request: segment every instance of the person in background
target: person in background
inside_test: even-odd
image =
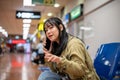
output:
[[[2,55],[2,51],[1,42],[0,45],[0,55]]]
[[[32,50],[31,60],[32,62],[38,64],[36,65],[43,64],[44,64],[44,59],[43,46],[43,38],[41,38],[38,44],[33,46],[33,52]],[[35,43],[34,42],[34,44],[35,44]]]
[[[50,17],[44,24],[44,29],[46,37],[46,44],[44,48],[43,49],[45,56],[44,55],[45,62],[44,66],[49,66],[51,70],[52,71],[43,71],[38,78],[38,80],[99,80],[99,78],[95,70],[91,59],[88,52],[87,51],[83,42],[78,38],[66,32],[65,25],[64,27],[62,20],[56,17]]]
[[[40,41],[37,46],[38,52],[38,57],[40,60],[39,59],[39,64],[44,64],[44,57],[43,46],[43,42],[41,38]]]
[[[36,55],[38,54],[37,43],[33,42],[32,45],[32,49],[31,60],[32,62],[38,65],[39,63],[39,57]]]

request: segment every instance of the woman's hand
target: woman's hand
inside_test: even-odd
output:
[[[61,58],[55,55],[54,55],[51,53],[45,48],[43,50],[45,55],[45,59],[49,62],[56,62],[57,64],[60,63],[61,59]]]

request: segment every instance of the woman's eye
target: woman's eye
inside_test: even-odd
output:
[[[47,32],[49,30],[53,29],[54,26],[50,25],[52,26],[48,26],[45,30]]]
[[[45,32],[49,30],[47,29],[45,29]]]
[[[52,29],[53,27],[54,26],[50,26],[49,29]]]

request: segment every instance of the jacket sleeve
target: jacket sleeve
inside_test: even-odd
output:
[[[84,76],[88,71],[89,73],[89,70],[86,64],[85,60],[85,56],[86,50],[82,42],[81,42],[77,40],[70,40],[72,41],[68,44],[67,48],[68,48],[63,54],[61,57],[62,57],[61,61],[58,65],[59,69],[60,70],[68,74],[69,76],[78,78]],[[66,56],[64,56],[65,53]]]

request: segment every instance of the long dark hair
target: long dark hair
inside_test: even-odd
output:
[[[44,32],[45,30],[45,25],[48,25],[49,24],[53,26],[56,26],[59,31],[59,44],[56,42],[52,42],[52,51],[51,49],[52,54],[54,54],[58,56],[60,56],[62,51],[66,48],[67,43],[68,39],[68,35],[66,31],[65,27],[61,20],[62,19],[60,19],[56,17],[51,17],[53,18],[49,18],[49,19],[45,21],[44,26]],[[49,50],[51,42],[47,37],[46,39],[46,46],[45,47]],[[63,30],[61,32],[60,28],[60,24],[61,25],[63,26]],[[46,33],[46,32],[45,31],[45,33]]]

